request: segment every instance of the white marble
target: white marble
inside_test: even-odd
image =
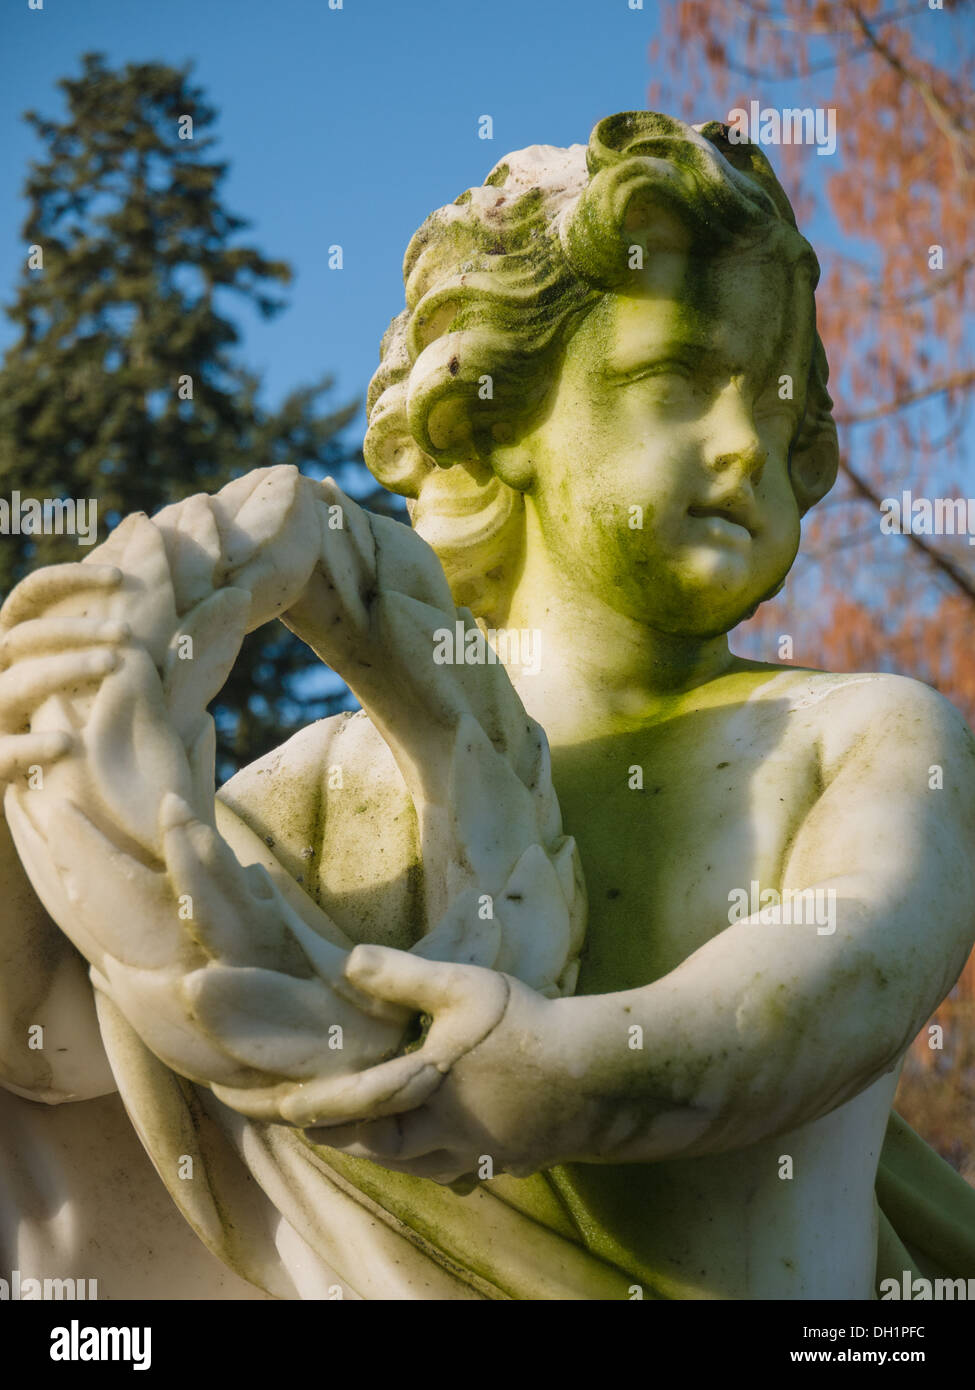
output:
[[[7,783],[0,839],[2,1160],[13,1179],[0,1206],[0,1258],[31,1276],[97,1277],[103,1296],[336,1298],[867,1298],[880,1271],[913,1257],[893,1235],[922,1187],[959,1212],[965,1201],[933,1157],[898,1131],[899,1199],[875,1182],[903,1051],[957,978],[975,937],[975,757],[965,722],[933,691],[891,675],[841,676],[735,658],[725,635],[782,586],[798,549],[800,517],[834,482],[837,452],[813,303],[816,263],[761,152],[651,113],[625,113],[598,124],[587,147],[536,147],[507,156],[472,197],[433,213],[406,253],[407,310],[391,326],[371,393],[366,458],[379,479],[409,496],[414,529],[365,513],[333,485],[275,466],[121,526],[81,563],[29,575],[0,609],[0,774]],[[245,632],[278,615],[350,683],[364,710],[314,724],[214,792],[214,739],[206,707],[232,667]],[[769,906],[798,892],[829,914],[802,921]]]

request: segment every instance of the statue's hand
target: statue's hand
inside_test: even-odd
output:
[[[116,1003],[156,1055],[190,1079],[246,1090],[249,1110],[275,1117],[276,1092],[343,1068],[361,1067],[396,1048],[408,1016],[403,1010],[363,1013],[341,976],[344,952],[323,913],[317,913],[320,936],[282,899],[260,865],[242,866],[212,826],[212,745],[206,740],[210,718],[201,716],[211,682],[221,683],[222,663],[232,663],[239,635],[225,611],[227,590],[203,597],[181,620],[196,640],[200,655],[190,663],[169,660],[172,645],[152,615],[165,586],[148,576],[89,562],[37,570],[18,585],[0,610],[0,779],[8,782],[3,805],[21,860],[41,905],[93,968],[95,985]],[[133,517],[128,532],[140,531],[144,558],[162,559],[162,546],[150,521]],[[268,1007],[288,1023],[269,1042]],[[130,584],[131,623],[120,620],[125,609],[125,582]],[[180,733],[201,727],[203,732],[185,749]]]
[[[0,787],[27,772],[32,766],[47,767],[75,748],[75,739],[65,730],[30,731],[35,713],[50,697],[92,692],[119,663],[119,648],[132,637],[127,624],[95,617],[83,618],[46,617],[46,610],[70,594],[106,594],[117,588],[123,576],[115,567],[77,564],[51,566],[27,576],[0,610]]]
[[[36,787],[7,787],[4,806],[18,855],[45,910],[91,965],[96,988],[110,997],[158,1058],[248,1117],[301,1126],[393,1113],[354,1103],[329,1111],[346,1075],[349,1094],[386,1083],[374,1060],[398,1052],[410,1014],[343,976],[346,938],[309,900],[302,916],[278,893],[265,868],[239,863],[216,831],[213,796],[214,726],[205,708],[221,686],[247,629],[298,604],[307,585],[325,657],[349,678],[413,782],[427,881],[444,889],[426,905],[437,923],[415,953],[488,965],[438,1018],[429,1040],[407,1064],[427,1099],[433,1051],[436,1082],[489,1034],[505,1012],[504,970],[549,994],[570,990],[584,923],[584,897],[574,845],[562,835],[544,734],[526,715],[502,668],[445,667],[418,658],[444,624],[462,621],[434,553],[404,526],[368,516],[329,481],[314,486],[291,469],[271,468],[234,481],[213,498],[192,497],[150,518],[133,514],[83,564],[39,571],[18,585],[0,612],[0,637],[9,632],[16,671],[0,672],[0,736],[50,741],[0,747],[12,770],[57,757]],[[414,960],[416,980],[439,967]],[[483,901],[498,905],[484,924]]]
[[[384,1167],[445,1184],[467,1184],[504,1173],[522,1177],[588,1151],[586,1136],[591,1118],[571,1035],[570,1000],[550,1000],[510,976],[479,967],[419,960],[409,953],[369,945],[355,948],[346,965],[346,977],[361,991],[377,999],[409,1006],[433,1017],[427,1036],[419,1049],[350,1077],[309,1087],[288,1119],[305,1127],[312,1142],[371,1160]]]

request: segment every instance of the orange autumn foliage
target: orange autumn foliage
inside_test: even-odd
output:
[[[661,0],[659,38],[651,45],[648,105],[695,122],[727,118],[736,106],[835,108],[838,150],[826,157],[807,145],[782,145],[767,151],[823,266],[817,306],[841,435],[842,472],[836,490],[806,519],[802,552],[785,590],[736,635],[736,649],[750,655],[828,669],[900,672],[937,687],[975,724],[975,551],[964,536],[881,535],[879,502],[909,489],[915,498],[974,497],[975,369],[971,315],[975,252],[971,234],[975,180],[975,4],[969,1],[890,0]],[[905,1063],[897,1105],[916,1127],[975,1182],[975,957],[931,1022],[945,1037],[922,1030]]]

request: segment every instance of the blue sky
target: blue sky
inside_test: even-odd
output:
[[[319,0],[46,0],[42,11],[29,11],[26,0],[4,0],[0,21],[3,75],[0,104],[5,156],[0,192],[0,298],[8,303],[23,262],[21,183],[37,142],[19,117],[25,109],[60,115],[59,77],[78,74],[83,51],[104,51],[112,67],[130,61],[195,62],[195,78],[219,113],[217,154],[231,162],[224,188],[227,207],[254,223],[245,238],[267,254],[290,261],[296,273],[287,310],[267,324],[232,302],[227,305],[244,329],[243,358],[265,378],[268,400],[327,371],[335,371],[340,399],[362,395],[378,360],[380,339],[390,319],[403,307],[402,257],[410,237],[428,213],[482,180],[502,154],[528,144],[585,142],[596,120],[614,111],[645,106],[649,69],[646,51],[656,25],[654,0],[634,11],[622,0],[345,0],[340,11]],[[343,245],[344,269],[328,270],[327,247]],[[478,116],[493,116],[494,140],[478,139]],[[0,349],[14,337],[11,324],[0,319]]]
[[[262,321],[234,298],[225,307],[242,329],[241,361],[262,375],[268,403],[330,371],[337,377],[335,405],[364,395],[388,321],[403,308],[402,259],[408,241],[427,214],[482,181],[502,155],[528,144],[585,142],[598,119],[615,111],[644,107],[653,76],[681,83],[681,73],[653,73],[647,49],[657,30],[658,0],[630,9],[637,0],[344,0],[337,11],[325,0],[43,0],[43,11],[29,10],[28,0],[4,0],[0,12],[0,119],[5,157],[0,185],[0,302],[11,300],[26,251],[19,231],[26,207],[19,193],[36,141],[19,116],[28,107],[59,118],[62,110],[56,81],[79,72],[81,53],[101,50],[112,67],[131,61],[194,62],[193,79],[219,113],[216,155],[231,164],[222,194],[229,209],[253,222],[244,238],[267,255],[289,261],[295,272],[289,307],[272,322]],[[966,16],[943,13],[915,20],[923,46],[941,62],[955,64]],[[830,72],[800,91],[790,83],[758,84],[752,95],[766,105],[843,103]],[[971,422],[944,463],[946,485],[975,486]],[[837,244],[860,254],[861,247],[844,242],[825,208],[806,228],[823,259]],[[870,442],[862,430],[843,434],[857,463]],[[338,242],[344,249],[344,269],[329,270],[327,248]],[[825,177],[835,159],[819,159],[809,150],[814,177]],[[494,139],[478,139],[479,116],[492,116]],[[0,315],[0,352],[13,338],[13,327]],[[364,414],[350,428],[349,443],[362,442]],[[701,109],[695,119],[727,118],[726,110]],[[836,161],[844,159],[842,125]],[[940,405],[929,407],[936,427]]]
[[[43,11],[29,10],[27,0],[4,0],[0,13],[0,118],[5,156],[0,184],[0,301],[9,303],[26,254],[20,231],[26,205],[19,193],[36,141],[20,115],[29,107],[58,117],[62,109],[56,80],[79,72],[84,51],[102,50],[113,67],[132,61],[194,62],[194,79],[218,111],[216,155],[230,162],[223,196],[229,209],[253,222],[244,237],[269,256],[290,261],[295,272],[287,310],[268,323],[233,298],[225,307],[243,328],[242,360],[263,375],[268,402],[329,370],[336,375],[338,399],[364,396],[388,321],[403,307],[402,257],[410,237],[428,213],[481,181],[505,153],[528,144],[585,142],[598,119],[615,111],[645,107],[651,77],[681,76],[652,72],[647,49],[657,30],[658,1],[618,0],[340,0],[261,0],[43,0]],[[788,83],[764,84],[752,94],[769,105],[836,101],[830,73],[801,92]],[[914,27],[943,62],[955,21],[942,14]],[[822,255],[840,240],[834,219],[822,212],[806,229]],[[843,160],[842,124],[836,157],[811,161],[813,176],[824,176]],[[329,269],[327,248],[342,245],[344,269]],[[494,139],[478,139],[478,117],[492,116]],[[0,351],[14,338],[14,328],[0,315]],[[727,111],[707,108],[696,119],[726,118]]]

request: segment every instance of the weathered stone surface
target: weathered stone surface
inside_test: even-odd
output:
[[[819,268],[760,149],[649,112],[600,121],[587,146],[519,150],[417,232],[405,259],[407,309],[392,323],[370,392],[366,458],[378,478],[409,497],[415,530],[364,513],[337,489],[283,468],[259,469],[220,492],[128,520],[81,564],[29,577],[0,610],[3,925],[0,1008],[4,1164],[17,1176],[0,1206],[3,1259],[28,1273],[97,1277],[111,1296],[373,1298],[866,1298],[882,1272],[920,1252],[953,1274],[975,1253],[971,1192],[897,1129],[878,1215],[874,1186],[902,1053],[957,977],[975,936],[975,756],[964,721],[933,691],[894,676],[832,674],[737,659],[726,634],[783,585],[799,545],[800,518],[833,484],[838,456],[812,295]],[[248,630],[278,614],[351,684],[364,711],[313,725],[214,793],[210,701]],[[912,1218],[912,1182],[937,1193],[946,1222],[926,1234]],[[129,1146],[116,1216],[92,1194]]]

